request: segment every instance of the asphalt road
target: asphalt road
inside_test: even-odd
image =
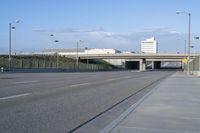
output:
[[[114,105],[130,95],[134,93],[173,72],[162,71],[138,72],[124,71],[122,72],[108,72],[62,73],[28,73],[0,74],[0,132],[3,133],[66,133]]]

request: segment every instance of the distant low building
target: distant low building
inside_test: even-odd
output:
[[[78,54],[112,54],[121,53],[121,51],[113,49],[93,49],[89,48],[81,49],[82,48],[78,49]],[[57,53],[61,55],[76,55],[77,53],[77,49],[73,49],[59,48],[46,48],[48,49],[44,49],[43,52],[43,53],[47,53],[45,54],[50,53],[48,54],[53,53],[51,54]]]
[[[87,54],[112,54],[121,53],[121,51],[113,49],[86,49],[85,52]]]
[[[144,53],[158,53],[158,44],[154,37],[147,39],[143,41],[141,41],[141,52]]]
[[[77,49],[73,49],[59,48],[47,48],[42,51],[42,52],[46,54],[49,53],[53,53],[51,54],[57,53],[61,55],[76,55],[77,53]],[[85,53],[85,49],[78,49],[78,53],[80,54],[84,54]]]
[[[133,51],[126,51],[122,53],[126,54],[131,54],[136,52]]]

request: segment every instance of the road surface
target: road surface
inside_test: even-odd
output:
[[[3,133],[65,133],[70,131],[99,114],[129,96],[133,94],[156,81],[172,73],[173,72],[161,71],[138,72],[126,71],[122,71],[118,72],[94,72],[72,73],[28,73],[0,74],[0,132]]]

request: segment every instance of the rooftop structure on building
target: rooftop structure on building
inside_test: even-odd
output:
[[[151,37],[153,38],[149,38],[143,41],[141,41],[141,52],[144,53],[158,53],[158,43],[155,39],[155,37]]]

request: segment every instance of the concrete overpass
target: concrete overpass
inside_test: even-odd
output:
[[[102,59],[112,64],[126,68],[127,65],[131,65],[131,67],[138,69],[141,71],[145,71],[146,70],[147,62],[152,62],[152,69],[159,69],[161,66],[161,62],[178,62],[182,63],[182,61],[181,60],[185,58],[184,54],[171,54],[167,53],[151,54],[147,54],[143,53],[139,54],[131,53],[126,54],[124,53],[119,53],[117,54],[82,54],[78,55],[79,59],[85,60],[90,59]],[[193,54],[191,54],[191,59],[192,59],[196,56]],[[76,58],[75,54],[69,57],[71,57]],[[183,64],[182,65],[183,67]]]

